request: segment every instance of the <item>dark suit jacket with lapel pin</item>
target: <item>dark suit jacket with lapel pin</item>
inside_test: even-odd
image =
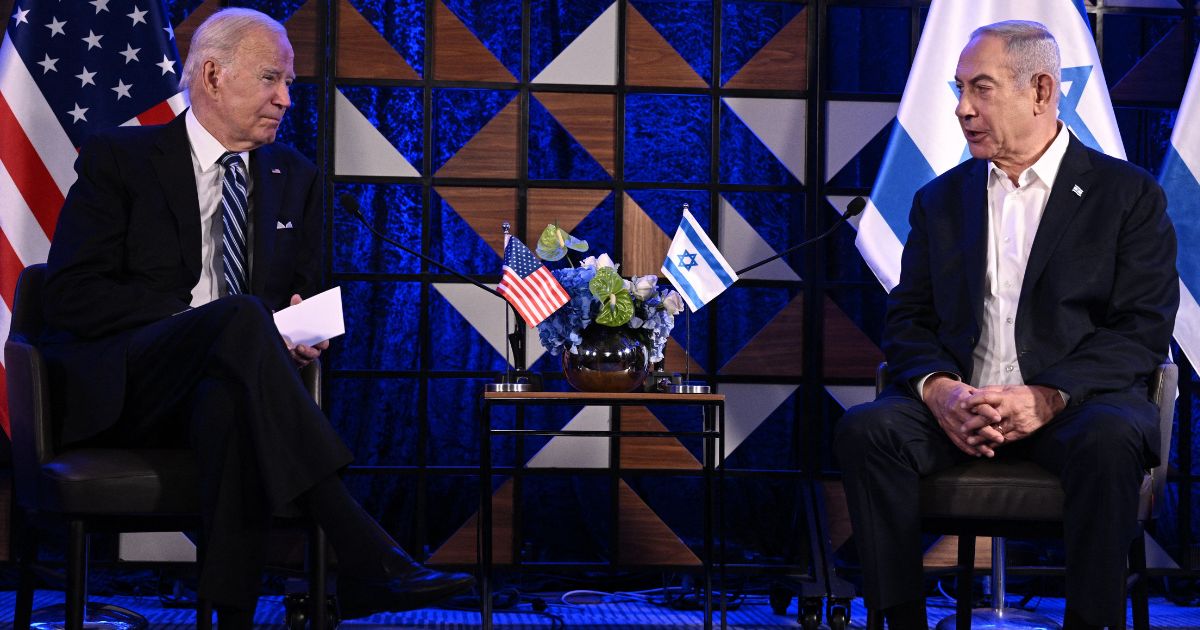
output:
[[[1086,147],[1072,135],[1031,248],[1014,325],[1023,382],[1065,390],[1074,406],[1102,392],[1144,388],[1148,377],[1166,356],[1179,300],[1175,232],[1165,212],[1166,200],[1160,187],[1144,170]],[[972,351],[979,338],[983,310],[988,218],[987,161],[971,158],[930,183],[916,194],[910,218],[911,230],[903,254],[901,279],[890,295],[884,346],[892,382],[909,389],[914,379],[935,372],[951,372],[971,381]]]
[[[201,224],[197,193],[184,115],[163,126],[122,127],[94,136],[82,145],[76,165],[78,180],[67,197],[58,221],[48,266],[45,312],[50,330],[42,341],[52,379],[70,394],[55,401],[55,417],[63,443],[85,439],[111,426],[119,418],[124,380],[125,343],[131,330],[190,308],[191,291],[200,277]],[[321,183],[315,166],[298,152],[282,144],[268,144],[251,152],[253,242],[250,284],[252,293],[273,311],[287,306],[291,294],[309,297],[321,289],[322,249]],[[294,229],[277,229],[277,225],[290,223]]]

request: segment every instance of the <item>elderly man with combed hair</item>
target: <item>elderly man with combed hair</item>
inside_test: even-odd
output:
[[[1125,557],[1136,532],[1137,495],[1144,471],[1159,460],[1157,412],[1147,397],[1147,379],[1166,356],[1178,301],[1175,233],[1165,213],[1164,192],[1146,171],[1086,147],[1056,117],[1061,85],[1058,45],[1043,24],[1010,20],[975,30],[960,56],[954,79],[961,92],[956,112],[972,158],[933,180],[914,196],[900,282],[890,294],[883,346],[892,383],[875,401],[850,409],[841,420],[835,440],[864,573],[864,593],[868,606],[882,611],[890,628],[926,628],[918,497],[919,478],[973,457],[1014,457],[1032,460],[1061,477],[1065,498],[1067,629],[1123,625]]]
[[[343,619],[423,606],[471,587],[471,576],[433,571],[413,561],[349,494],[337,473],[352,460],[349,452],[306,391],[296,369],[317,358],[327,343],[310,348],[283,340],[270,314],[320,290],[322,233],[321,180],[313,164],[290,148],[273,143],[281,120],[290,105],[289,88],[294,78],[293,52],[282,24],[248,9],[222,9],[195,31],[183,78],[192,107],[166,126],[118,128],[87,140],[76,163],[78,179],[66,197],[49,255],[44,311],[50,330],[41,341],[56,395],[54,414],[63,443],[192,447],[200,464],[204,547],[199,594],[215,603],[221,628],[251,627],[272,513],[285,504],[296,503],[324,528],[338,556],[338,595]]]

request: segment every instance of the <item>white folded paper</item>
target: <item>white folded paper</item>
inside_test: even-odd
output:
[[[335,287],[317,295],[304,300],[299,304],[288,307],[275,313],[274,319],[279,331],[290,343],[311,346],[322,341],[342,335],[345,331],[340,287]]]

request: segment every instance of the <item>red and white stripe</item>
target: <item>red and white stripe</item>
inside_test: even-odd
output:
[[[18,277],[25,266],[45,261],[63,201],[76,176],[73,167],[77,151],[10,41],[6,37],[0,45],[0,222],[0,339],[7,339],[10,329],[13,298]],[[186,107],[184,94],[177,94],[126,123],[135,125],[166,123]],[[0,427],[9,432],[4,370],[0,367]]]
[[[552,314],[569,300],[569,296],[546,267],[541,267],[524,279],[505,265],[503,269],[503,276],[497,290],[504,295],[531,328]]]

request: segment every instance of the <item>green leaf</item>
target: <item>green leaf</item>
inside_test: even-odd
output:
[[[601,267],[597,269],[595,276],[589,281],[589,289],[593,296],[598,300],[603,301],[607,300],[610,295],[620,292],[627,292],[624,285],[624,281],[618,273],[611,268],[605,267]]]
[[[537,242],[535,251],[540,258],[547,261],[556,261],[562,259],[566,254],[567,249],[583,252],[588,250],[589,246],[587,242],[574,237],[554,224],[549,224],[542,232]]]
[[[600,324],[612,327],[618,327],[627,324],[632,318],[634,311],[634,305],[631,297],[627,291],[622,290],[609,296],[606,300],[602,301],[595,321]]]
[[[595,276],[589,283],[589,289],[592,294],[600,303],[599,312],[595,320],[598,323],[611,327],[622,326],[629,322],[634,312],[634,306],[631,296],[625,288],[623,279],[611,268],[603,267],[598,269]]]

